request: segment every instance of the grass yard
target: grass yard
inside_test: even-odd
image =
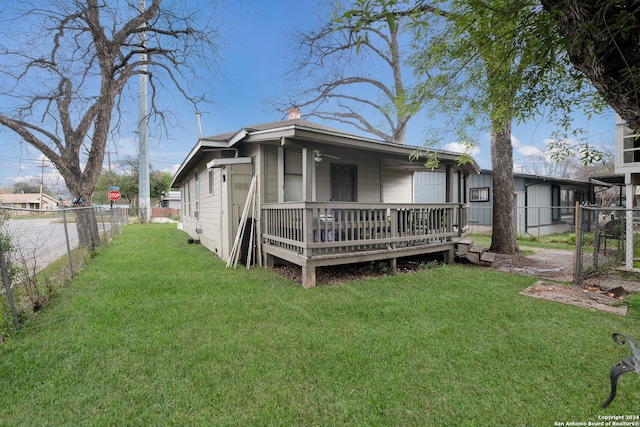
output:
[[[0,426],[88,425],[141,426],[190,425],[260,425],[553,426],[555,422],[598,421],[598,415],[640,414],[640,376],[631,373],[621,377],[617,399],[606,409],[599,408],[609,393],[609,369],[631,350],[614,344],[610,334],[620,332],[640,338],[639,309],[631,308],[626,318],[518,295],[535,279],[464,266],[443,266],[416,273],[307,289],[260,268],[231,270],[204,246],[187,244],[187,236],[171,224],[130,225],[105,249],[17,333],[0,347]]]
[[[525,251],[535,248],[560,249],[571,251],[575,251],[575,234],[571,233],[565,233],[563,234],[555,234],[539,236],[517,236],[516,240],[520,249]],[[475,243],[489,249],[491,243],[491,234],[471,234],[469,237],[474,240]]]

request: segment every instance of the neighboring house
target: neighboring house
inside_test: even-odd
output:
[[[180,191],[169,191],[164,193],[162,198],[158,204],[158,207],[152,208],[151,215],[152,218],[174,218],[178,216],[181,208],[181,196]]]
[[[615,172],[624,176],[625,194],[627,208],[637,207],[636,190],[640,183],[640,135],[636,134],[628,127],[624,123],[618,115],[616,122],[616,137],[615,160]]]
[[[58,200],[46,194],[42,194],[42,201],[40,193],[36,193],[34,194],[0,194],[0,205],[7,207],[36,210],[53,210],[58,208]]]
[[[574,230],[574,220],[575,202],[586,203],[594,203],[593,185],[589,182],[524,174],[514,174],[514,223],[517,234],[543,235],[570,231]],[[470,194],[469,201],[468,224],[491,227],[492,223],[493,189],[492,174],[491,170],[482,170],[480,174],[470,176],[469,181]],[[425,203],[439,202],[433,196],[431,187],[441,183],[443,176],[438,176],[426,174],[418,174],[415,188],[416,202]]]
[[[168,208],[178,210],[181,208],[181,195],[180,191],[169,191],[165,193],[160,201],[159,206],[161,208]]]
[[[357,136],[300,119],[300,111],[294,108],[290,110],[289,120],[247,127],[235,132],[200,139],[180,166],[170,186],[181,189],[181,225],[184,231],[228,262],[235,242],[251,240],[237,232],[244,212],[248,213],[247,230],[256,225],[255,243],[258,261],[270,268],[277,259],[301,265],[303,287],[315,286],[315,267],[388,259],[393,271],[398,257],[441,252],[450,263],[453,259],[456,238],[466,231],[466,208],[453,200],[467,200],[468,176],[480,172],[475,162],[459,166],[457,153],[439,152],[440,168],[445,177],[444,184],[436,189],[443,201],[435,204],[416,204],[413,195],[414,172],[428,170],[419,162],[410,162],[409,157],[415,147],[383,142]],[[251,188],[255,188],[255,206],[245,206]]]
[[[616,122],[616,132],[615,173],[624,175],[626,207],[626,237],[627,243],[626,247],[625,268],[629,270],[633,269],[633,216],[634,212],[630,209],[637,208],[636,190],[640,183],[640,135],[636,134],[626,125],[622,119],[618,116]]]

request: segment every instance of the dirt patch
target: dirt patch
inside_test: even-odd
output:
[[[368,262],[322,267],[316,267],[316,285],[322,285],[344,283],[351,281],[372,278],[381,277],[389,275],[390,264],[385,261],[376,261],[374,262]],[[443,257],[437,254],[428,254],[423,256],[399,258],[397,262],[397,274],[414,272],[443,264]],[[272,269],[282,276],[297,283],[301,283],[301,267],[291,264],[281,264],[276,266]]]
[[[500,271],[542,278],[554,279],[560,281],[569,282],[573,282],[573,253],[565,250],[541,249],[534,249],[535,253],[525,255],[521,254],[513,255],[505,255],[497,254],[493,263],[489,268]]]
[[[502,255],[497,255],[493,264],[489,268],[501,271],[561,282],[565,282],[570,285],[563,285],[542,280],[521,292],[523,295],[550,300],[594,310],[608,312],[621,315],[625,315],[627,311],[627,306],[620,306],[629,294],[640,293],[640,283],[636,280],[627,280],[619,275],[612,273],[601,273],[590,276],[582,281],[579,285],[572,285],[574,276],[574,255],[572,251],[536,248],[534,254]]]
[[[615,293],[603,291],[599,288],[576,286],[568,286],[541,281],[539,281],[521,292],[522,295],[549,300],[580,307],[596,311],[601,311],[624,316],[627,311],[627,306],[620,306],[627,293],[623,290],[619,293],[625,295],[616,295]]]

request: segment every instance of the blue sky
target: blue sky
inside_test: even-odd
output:
[[[317,2],[308,0],[255,0],[251,3],[231,2],[226,5],[221,28],[219,75],[205,76],[207,91],[211,93],[214,104],[200,106],[203,135],[237,131],[245,126],[284,119],[285,112],[274,112],[265,101],[285,91],[284,74],[287,70],[285,57],[291,48],[290,36],[293,30],[311,28],[317,20]],[[175,111],[181,126],[170,129],[169,136],[152,126],[150,130],[150,159],[153,169],[174,171],[197,141],[198,135],[195,113],[189,104],[181,104],[176,95]],[[34,149],[22,144],[9,131],[0,131],[0,188],[10,186],[17,181],[39,182],[40,174],[44,171],[45,181],[54,192],[63,187],[62,181],[52,167],[41,168],[40,154]],[[545,142],[554,131],[537,118],[513,127],[514,165],[523,167],[533,158],[531,154],[545,150]],[[603,115],[590,119],[576,116],[576,125],[586,131],[586,139],[590,144],[614,146],[615,115],[609,108]],[[136,156],[138,143],[132,130],[109,144],[112,168],[118,160]],[[407,144],[420,145],[424,139],[425,119],[418,117],[409,123]],[[481,168],[490,168],[489,139],[484,137],[473,154]],[[357,134],[354,128],[330,122],[323,124]],[[132,117],[131,129],[135,128],[138,117]],[[452,145],[444,146],[448,141],[443,141],[440,148],[454,149]],[[105,156],[105,169],[108,160]]]

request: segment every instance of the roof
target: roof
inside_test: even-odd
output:
[[[619,174],[620,175],[597,176],[591,177],[592,182],[597,185],[605,185],[614,186],[612,185],[625,186],[625,175]]]
[[[0,194],[0,204],[16,204],[39,203],[40,201],[40,193],[29,193],[25,194],[20,192],[19,194]],[[56,199],[46,194],[43,194],[43,199],[48,199],[49,202],[56,202]]]
[[[575,179],[561,178],[549,176],[530,174],[514,173],[513,176],[527,180],[532,180],[542,182],[546,182],[559,184],[572,185],[578,185],[582,186],[591,184],[589,180],[581,180]],[[487,169],[483,169],[480,173],[492,174],[492,170]]]
[[[425,150],[425,147],[408,145],[373,139],[356,135],[302,119],[291,119],[260,124],[245,127],[234,133],[226,133],[200,138],[180,166],[173,179],[172,186],[181,180],[202,156],[204,151],[211,150],[237,150],[239,143],[258,143],[279,142],[283,137],[309,143],[320,143],[379,152],[383,154],[403,155],[407,159],[415,150]],[[461,154],[444,150],[426,149],[436,153],[441,160],[448,163],[457,162]],[[468,173],[479,173],[481,168],[473,161],[459,167]]]

